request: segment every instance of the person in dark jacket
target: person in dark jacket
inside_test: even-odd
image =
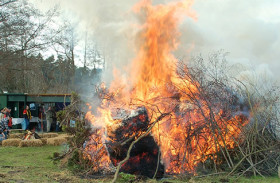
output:
[[[9,121],[9,116],[4,118],[0,121],[0,141],[7,139],[7,138],[9,131],[8,123]]]

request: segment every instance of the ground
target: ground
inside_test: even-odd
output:
[[[91,182],[110,182],[112,177],[108,177],[99,179],[86,179],[75,175],[71,172],[65,168],[61,168],[59,164],[54,164],[50,157],[52,156],[54,152],[60,152],[63,150],[63,146],[54,146],[32,147],[26,147],[22,148],[14,147],[0,147],[0,183],[7,182],[15,182],[19,183],[32,182],[38,182],[42,183],[47,182]],[[265,183],[267,182],[276,183],[280,182],[280,180],[277,176],[273,177],[263,178],[259,177],[255,178],[245,178],[237,179],[233,177],[229,178],[229,179],[222,176],[208,177],[187,179],[178,177],[176,178],[166,178],[162,180],[158,181],[152,180],[143,180],[135,179],[133,175],[122,174],[119,182],[138,182],[159,183],[157,182],[166,183],[175,183],[188,182],[192,183],[199,182],[203,182],[207,183],[210,182],[214,183],[227,182],[236,182],[247,183],[252,182]]]
[[[52,156],[54,152],[60,152],[63,148],[60,146],[44,146],[42,147],[27,147],[23,148],[13,147],[0,147],[0,182],[89,182],[88,180],[84,179],[74,176],[71,172],[64,168],[62,168],[58,165],[53,163],[50,157]],[[90,182],[98,182],[93,180]]]

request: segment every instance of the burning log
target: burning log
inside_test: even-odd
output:
[[[134,141],[149,128],[149,121],[146,109],[143,107],[132,111],[130,115],[123,117],[123,118],[117,128],[116,128],[108,134],[107,146],[111,161],[117,167],[118,163],[126,158],[128,150],[133,141]],[[130,157],[127,162],[124,163],[120,170],[122,172],[139,175],[143,175],[152,178],[156,173],[156,177],[162,177],[164,173],[164,167],[162,163],[157,161],[160,153],[159,148],[155,141],[153,137],[149,134],[141,139],[136,143],[133,146],[130,152]]]

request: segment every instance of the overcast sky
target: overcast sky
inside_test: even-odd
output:
[[[280,78],[280,0],[195,0],[192,9],[196,12],[198,19],[197,21],[186,19],[180,27],[182,34],[180,40],[181,45],[175,55],[182,56],[185,54],[197,54],[201,53],[206,56],[211,52],[222,49],[229,53],[228,60],[232,63],[239,62],[250,67],[254,68],[255,72],[259,74],[265,73],[274,78]],[[108,0],[50,0],[46,1],[42,0],[32,0],[38,8],[47,9],[51,7],[56,3],[60,2],[60,7],[65,13],[64,15],[76,21],[81,21],[84,28],[88,30],[102,47],[106,48],[104,52],[109,60],[117,65],[128,62],[133,58],[135,50],[132,50],[133,38],[135,31],[132,25],[138,22],[131,10],[134,4],[138,2],[137,0],[120,0],[116,1]],[[173,0],[155,0],[154,3],[166,3]]]

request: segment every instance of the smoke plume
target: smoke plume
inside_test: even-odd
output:
[[[280,67],[279,61],[280,53],[278,49],[280,45],[278,30],[280,30],[280,15],[279,10],[280,2],[273,0],[264,1],[260,0],[239,1],[231,0],[210,0],[206,1],[200,0],[196,0],[193,5],[193,9],[198,16],[198,20],[194,21],[188,18],[184,22],[180,28],[181,32],[180,45],[174,56],[189,58],[193,55],[202,53],[206,57],[211,52],[222,49],[229,53],[228,60],[232,63],[241,63],[247,67],[240,73],[240,77],[255,75],[264,74],[268,77],[278,78]],[[141,18],[136,16],[133,11],[133,7],[139,0],[121,0],[117,1],[105,0],[101,1],[91,0],[52,0],[48,1],[35,1],[37,7],[45,9],[51,7],[56,3],[60,4],[65,16],[79,23],[81,35],[86,31],[97,43],[106,60],[106,71],[104,75],[104,81],[111,81],[113,67],[122,71],[125,70],[134,57],[136,49],[135,44],[135,36],[139,30],[137,24]],[[168,3],[172,0],[154,0],[152,4]]]

